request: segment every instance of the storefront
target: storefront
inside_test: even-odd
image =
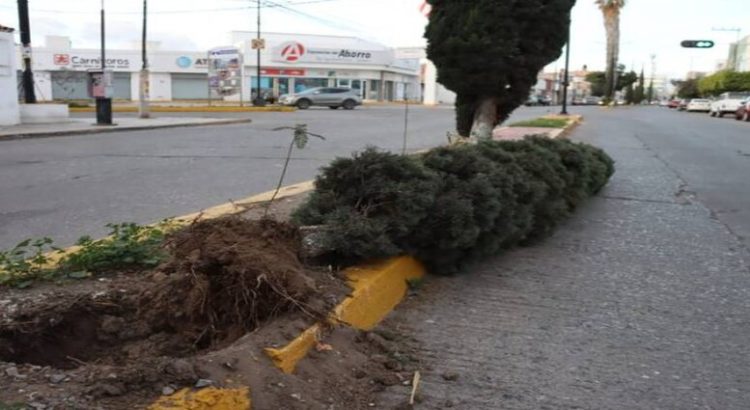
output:
[[[418,101],[421,97],[421,89],[419,79],[419,59],[397,59],[394,50],[383,45],[360,39],[355,37],[267,33],[263,35],[265,46],[261,53],[261,76],[260,89],[263,95],[276,97],[291,92],[299,92],[311,87],[346,87],[358,90],[365,100],[402,100],[407,98]],[[257,79],[257,51],[252,48],[252,40],[256,35],[251,32],[232,32],[232,42],[241,46],[244,55],[246,86],[251,95],[255,95],[258,88]]]
[[[260,90],[264,96],[273,97],[314,87],[348,87],[358,90],[365,100],[420,100],[419,60],[396,58],[394,50],[382,45],[351,37],[267,33],[263,36],[266,41],[266,47],[261,54],[261,71]],[[88,98],[87,71],[101,67],[100,51],[95,49],[74,49],[68,37],[48,36],[44,46],[34,48],[33,63],[37,93],[40,100],[79,100]],[[150,99],[154,101],[189,100],[206,100],[209,96],[207,52],[161,50],[156,43],[149,46]],[[106,66],[114,71],[114,100],[137,100],[140,77],[141,59],[139,50],[106,50]],[[243,53],[242,100],[251,101],[258,88],[256,52],[250,44],[255,34],[243,32],[232,32],[232,42]],[[214,97],[237,101],[241,96]]]

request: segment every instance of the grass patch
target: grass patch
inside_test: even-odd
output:
[[[522,127],[545,128],[564,128],[568,124],[568,120],[564,119],[554,118],[538,118],[532,120],[522,121],[510,124],[509,127]]]
[[[23,288],[30,287],[35,281],[60,281],[68,279],[83,279],[98,274],[119,270],[135,270],[152,268],[163,262],[167,255],[162,248],[167,234],[177,226],[170,220],[166,220],[154,226],[143,226],[133,223],[109,224],[110,234],[105,239],[93,240],[87,236],[80,238],[76,244],[80,248],[65,256],[57,263],[53,263],[52,252],[65,252],[56,246],[51,238],[28,239],[21,242],[10,250],[0,250],[0,286]]]

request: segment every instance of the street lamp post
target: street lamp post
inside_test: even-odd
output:
[[[570,23],[568,29],[567,41],[566,50],[565,64],[563,84],[563,88],[562,109],[560,113],[562,115],[568,115],[567,108],[567,94],[569,83],[569,72],[570,50]]]

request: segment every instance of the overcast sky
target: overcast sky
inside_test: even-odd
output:
[[[726,59],[730,42],[735,41],[737,32],[712,31],[716,28],[741,28],[743,37],[750,34],[750,8],[747,0],[629,0],[622,17],[621,63],[639,70],[643,66],[650,72],[650,55],[656,55],[657,72],[673,78],[682,77],[690,70],[712,71],[718,61]],[[420,0],[270,0],[268,4],[285,4],[288,8],[263,8],[264,30],[292,33],[354,35],[393,46],[412,46],[425,44],[422,36],[427,19],[419,13]],[[203,50],[227,43],[229,30],[256,30],[254,0],[149,0],[149,36],[152,41],[161,41],[164,49]],[[74,47],[98,48],[100,0],[30,0],[33,44],[43,45],[45,35],[62,35],[71,37]],[[573,13],[572,65],[575,69],[587,64],[590,69],[602,69],[605,58],[605,36],[601,14],[592,0],[578,0]],[[138,0],[106,0],[108,48],[133,48],[140,38],[142,1]],[[17,27],[17,0],[0,0],[0,24]],[[680,49],[679,42],[686,39],[709,39],[717,41],[717,48],[710,50]],[[551,64],[549,68],[563,68],[560,62]]]

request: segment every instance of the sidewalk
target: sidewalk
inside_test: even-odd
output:
[[[146,119],[120,117],[115,119],[115,125],[109,126],[97,126],[94,119],[72,119],[64,123],[42,124],[28,124],[6,127],[0,127],[0,141],[4,140],[69,135],[74,135],[111,132],[183,127],[218,125],[245,123],[251,122],[250,118],[238,119],[222,119],[179,117],[162,117]]]
[[[748,343],[750,308],[750,276],[742,243],[697,199],[690,195],[686,183],[631,131],[602,122],[583,124],[571,137],[604,147],[617,161],[617,173],[604,191],[582,208],[553,237],[529,247],[512,250],[477,266],[463,276],[430,279],[391,320],[414,335],[423,355],[420,409],[522,410],[557,409],[651,410],[656,409],[746,409],[750,399],[750,347]],[[390,388],[381,399],[381,404],[397,403],[409,395],[410,388],[399,386]]]

